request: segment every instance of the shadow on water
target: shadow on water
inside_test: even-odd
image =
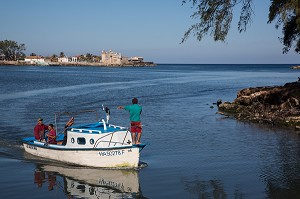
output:
[[[228,197],[228,195],[225,191],[222,181],[218,180],[206,180],[208,181],[198,179],[190,180],[183,178],[181,180],[183,184],[185,190],[189,193],[191,198],[212,199],[231,198],[233,197]],[[243,199],[245,198],[245,194],[241,192],[238,188],[236,188],[233,193],[234,199]]]
[[[239,145],[235,146],[240,150],[237,153],[237,157],[244,156],[240,159],[242,167],[233,167],[239,162],[229,162],[231,159],[227,155],[226,159],[233,168],[239,168],[232,172],[231,177],[225,172],[226,178],[211,178],[203,177],[211,169],[216,171],[219,167],[218,162],[214,162],[209,169],[204,171],[201,177],[193,177],[186,175],[181,178],[181,183],[184,190],[189,194],[189,198],[217,199],[222,198],[232,198],[236,199],[253,198],[267,198],[271,199],[280,198],[300,198],[300,137],[295,132],[288,128],[281,128],[268,125],[237,121],[237,125],[241,127],[237,133],[245,139],[239,139]],[[265,186],[263,190],[256,190],[260,183]],[[221,117],[220,120],[234,120],[229,117]],[[253,181],[258,174],[260,182]],[[225,171],[226,165],[224,165],[220,171]],[[251,173],[252,170],[258,172]],[[198,174],[202,172],[200,170]],[[250,177],[252,174],[253,178]]]
[[[276,140],[276,145],[277,150],[272,152],[275,154],[271,160],[270,155],[262,153],[261,155],[265,157],[262,160],[263,166],[261,170],[262,177],[260,176],[264,181],[266,186],[266,190],[267,198],[300,198],[300,175],[299,177],[300,169],[300,139],[298,134],[294,134],[295,132],[288,131],[288,129],[282,130],[281,128],[280,132],[273,131],[281,135]],[[292,137],[293,139],[289,139]]]
[[[192,180],[183,178],[181,181],[183,184],[184,190],[189,194],[190,198],[213,199],[225,199],[230,198],[239,199],[252,198],[243,192],[236,186],[232,193],[226,193],[223,183],[219,180],[206,180],[208,181],[197,179]],[[267,179],[266,194],[266,198],[272,199],[283,198],[300,198],[300,179],[291,180],[283,186],[281,179]]]
[[[90,168],[82,167],[62,166],[64,165],[56,166],[49,164],[36,164],[36,168],[34,172],[34,182],[37,188],[47,187],[46,191],[62,192],[56,196],[62,194],[69,198],[145,198],[142,194],[139,182],[139,174],[137,170],[122,170]]]

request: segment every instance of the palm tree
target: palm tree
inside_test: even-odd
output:
[[[65,57],[65,56],[64,52],[60,52],[60,58]]]
[[[57,62],[59,60],[57,58],[59,57],[55,54],[54,53],[51,57],[51,62]]]

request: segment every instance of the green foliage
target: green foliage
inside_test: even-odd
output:
[[[50,58],[51,62],[57,62],[58,60],[58,56],[55,54],[53,54]]]
[[[88,52],[85,56],[86,61],[88,62],[92,62],[93,60],[93,55],[89,53]]]
[[[65,57],[65,53],[64,52],[60,52],[60,56],[58,57],[62,58]]]
[[[278,28],[282,25],[282,29],[283,37],[281,38],[280,39],[284,46],[283,51],[283,53],[286,53],[291,49],[292,45],[294,49],[297,53],[300,53],[300,1],[298,0],[271,0],[271,5],[269,9],[269,19],[268,23],[275,21],[273,20],[277,20],[275,27]]]
[[[181,43],[185,42],[191,34],[197,38],[197,40],[201,41],[203,37],[209,34],[213,37],[215,41],[225,41],[227,35],[233,18],[233,8],[241,5],[240,17],[238,23],[238,31],[241,32],[246,31],[248,25],[251,21],[251,17],[254,13],[253,9],[253,0],[221,0],[217,1],[213,0],[182,0],[182,5],[188,2],[192,4],[192,8],[197,10],[190,16],[198,21],[190,27],[185,33],[182,39]],[[282,28],[283,37],[279,39],[284,44],[283,53],[286,53],[293,47],[296,52],[300,54],[300,0],[270,0],[271,4],[269,10],[269,15],[268,24],[276,20],[275,28],[283,27]]]
[[[78,61],[83,62],[98,62],[100,61],[100,57],[92,54],[90,53],[86,53],[85,55],[81,55],[78,57]]]
[[[5,41],[0,41],[0,54],[4,55],[4,59],[10,61],[15,61],[20,59],[24,59],[25,55],[23,51],[26,51],[25,44],[19,44],[15,41],[9,40],[3,40]]]
[[[215,41],[225,41],[227,35],[232,21],[233,15],[233,9],[238,3],[242,3],[242,8],[239,22],[238,23],[238,28],[240,32],[245,31],[248,23],[251,21],[251,14],[253,14],[252,5],[252,0],[244,0],[240,1],[234,0],[222,0],[218,1],[212,0],[189,0],[192,4],[192,8],[196,8],[196,11],[190,16],[194,19],[197,19],[198,22],[192,25],[185,33],[181,43],[185,42],[192,33],[200,41],[205,36],[209,33],[213,37]],[[181,2],[186,4],[186,1]]]

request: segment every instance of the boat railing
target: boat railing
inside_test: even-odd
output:
[[[90,134],[95,133],[100,134],[103,132],[100,130],[91,130],[76,128],[71,128],[71,132],[72,131],[76,132],[77,131],[81,133],[85,132],[92,133]]]
[[[76,131],[82,133],[95,133],[97,134],[106,133],[108,127],[110,127],[118,130],[115,131],[122,130],[127,130],[130,128],[121,126],[110,124],[105,123],[102,119],[102,122],[98,122],[101,123],[103,126],[103,130],[105,131],[102,131],[98,129],[86,129],[86,127],[81,128],[79,127],[80,128],[76,127],[78,128],[75,127],[71,128],[71,131]]]

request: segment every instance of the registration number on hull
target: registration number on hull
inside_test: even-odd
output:
[[[102,156],[120,156],[124,155],[124,150],[116,150],[112,151],[107,151],[99,152],[99,155]]]
[[[30,149],[37,150],[37,147],[29,145],[25,146]]]

